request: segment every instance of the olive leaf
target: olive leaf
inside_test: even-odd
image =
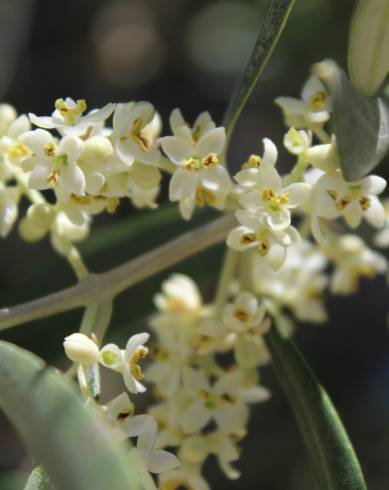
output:
[[[71,382],[54,370],[46,366],[43,361],[31,353],[4,341],[0,341],[0,407],[11,421],[37,460],[43,465],[56,490],[83,490],[87,489],[100,490],[141,490],[144,485],[140,482],[138,469],[133,469],[125,454],[117,445],[90,408],[88,409],[74,390]]]
[[[348,55],[348,61],[350,77],[353,84],[362,92],[367,95],[375,95],[382,85],[389,71],[389,0],[359,0],[356,5],[352,18],[350,31]]]
[[[341,169],[346,180],[353,181],[361,179],[369,173],[380,163],[387,153],[389,148],[389,106],[388,99],[384,97],[372,98],[363,94],[351,84],[343,70],[333,60],[326,60],[313,66],[313,71],[324,84],[330,95],[333,107],[332,119],[341,161]]]
[[[256,42],[250,57],[240,80],[231,98],[225,114],[224,121],[228,135],[232,133],[234,126],[257,83],[268,62],[285,26],[290,13],[296,0],[269,0],[262,20],[260,25]]]
[[[359,463],[345,429],[328,395],[311,370],[300,351],[284,331],[279,323],[275,322],[271,329],[264,337],[272,358],[272,363],[281,384],[290,403],[311,458],[316,478],[317,488],[321,490],[366,490],[366,484]]]

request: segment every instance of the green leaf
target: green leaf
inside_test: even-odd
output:
[[[294,4],[295,0],[269,0],[262,20],[259,29],[258,37],[246,67],[231,99],[224,118],[224,123],[227,130],[227,134],[231,134],[237,120],[249,98],[267,64],[285,26],[288,17]]]
[[[52,490],[52,486],[47,474],[43,466],[41,465],[36,465],[32,471],[24,488],[24,490]]]
[[[341,169],[346,180],[352,181],[361,179],[369,173],[382,161],[389,149],[389,105],[386,98],[371,98],[364,95],[351,84],[343,70],[333,60],[326,60],[313,66],[313,71],[325,85],[332,99],[333,105],[332,119],[341,160]]]
[[[274,368],[281,384],[290,403],[311,458],[315,472],[317,488],[321,490],[366,490],[366,486],[360,466],[351,443],[343,425],[327,393],[318,381],[298,349],[285,333],[279,323],[275,322],[269,333],[265,335],[265,341],[271,355]]]
[[[14,425],[37,460],[45,467],[54,487],[58,490],[84,490],[88,489],[99,490],[138,490],[143,487],[127,462],[126,457],[114,442],[90,409],[85,406],[69,381],[53,369],[47,367],[41,359],[26,351],[6,342],[0,341],[0,406]]]
[[[348,56],[349,71],[352,82],[363,93],[370,96],[376,94],[382,85],[389,71],[389,0],[359,0],[356,5],[352,19],[350,32]]]

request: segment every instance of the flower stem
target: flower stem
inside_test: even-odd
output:
[[[235,218],[231,216],[224,216],[205,225],[196,230],[191,231],[155,249],[125,263],[103,274],[90,274],[76,285],[53,294],[10,308],[4,308],[0,310],[0,331],[22,323],[42,318],[95,302],[114,297],[131,286],[171,266],[224,240],[235,223]]]
[[[224,260],[219,279],[215,297],[214,305],[214,309],[216,317],[221,318],[224,307],[228,298],[230,284],[234,277],[237,269],[238,259],[238,252],[234,250],[229,247],[227,247],[225,254]]]

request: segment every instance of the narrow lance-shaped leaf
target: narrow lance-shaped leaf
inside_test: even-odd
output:
[[[332,99],[333,109],[332,118],[341,161],[341,169],[346,180],[352,181],[361,179],[373,170],[382,160],[389,150],[389,106],[386,98],[371,98],[364,95],[351,84],[343,70],[333,60],[326,60],[313,66],[313,71],[325,85]]]
[[[44,466],[56,490],[84,490],[88,488],[95,490],[140,490],[142,486],[135,472],[131,470],[128,460],[107,431],[96,418],[94,414],[83,403],[68,380],[52,369],[47,367],[41,359],[26,351],[6,342],[0,342],[0,407],[14,425],[37,460]]]
[[[348,58],[349,70],[351,79],[354,85],[366,95],[375,95],[383,83],[389,71],[389,0],[359,0],[356,5],[352,19],[351,24],[349,43]]]
[[[228,134],[231,134],[234,126],[248,99],[256,85],[263,71],[267,64],[274,49],[285,26],[288,17],[294,4],[295,0],[269,0],[262,20],[259,29],[258,37],[246,67],[231,99],[224,118],[224,122]]]
[[[275,371],[290,403],[311,458],[315,472],[317,488],[321,490],[366,490],[366,484],[356,455],[343,425],[328,395],[311,370],[300,352],[295,345],[284,332],[279,324],[275,323],[269,332],[264,338],[271,355]]]

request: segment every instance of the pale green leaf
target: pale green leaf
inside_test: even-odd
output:
[[[350,32],[348,56],[348,60],[350,76],[353,83],[360,91],[367,95],[373,95],[377,93],[384,81],[389,71],[389,0],[359,0],[356,5],[352,19]]]
[[[327,393],[318,381],[299,350],[284,331],[280,325],[276,322],[264,338],[272,358],[272,362],[278,378],[290,403],[311,458],[316,478],[316,485],[319,490],[366,490],[366,484],[359,463],[345,429]]]
[[[267,64],[274,49],[284,28],[289,15],[294,4],[295,0],[269,0],[267,4],[263,18],[259,27],[258,37],[246,67],[231,99],[224,118],[224,123],[228,134],[231,134],[234,126]]]
[[[136,474],[132,469],[123,451],[118,447],[90,409],[85,406],[69,381],[57,372],[45,365],[43,361],[32,354],[9,343],[0,341],[0,407],[11,421],[35,457],[45,467],[55,490],[140,490],[142,487]]]
[[[389,144],[389,106],[386,98],[371,98],[364,95],[351,84],[342,69],[333,60],[326,60],[313,66],[313,71],[325,85],[332,99],[333,109],[332,118],[334,131],[336,136],[341,162],[341,169],[346,180],[352,181],[360,179],[372,171],[382,160],[388,152]]]

